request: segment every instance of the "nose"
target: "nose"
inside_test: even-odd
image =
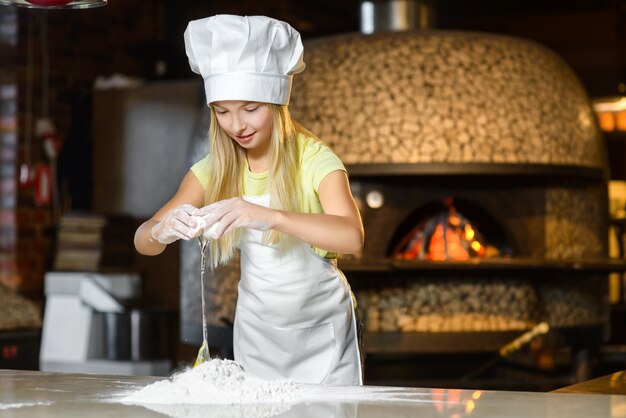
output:
[[[246,124],[244,120],[238,115],[234,114],[231,121],[232,125],[232,131],[237,134],[239,134],[243,133],[246,128]]]

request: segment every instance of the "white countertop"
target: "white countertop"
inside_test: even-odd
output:
[[[326,418],[446,417],[453,418],[472,417],[515,418],[580,418],[626,417],[626,396],[614,394],[544,393],[388,387],[363,386],[354,387],[306,386],[304,399],[294,404],[271,405],[265,404],[241,405],[126,405],[116,401],[127,393],[164,378],[49,373],[25,371],[0,370],[0,418],[26,417],[30,418],[45,417],[106,417],[121,418],[164,417],[187,418],[203,417],[236,418]]]

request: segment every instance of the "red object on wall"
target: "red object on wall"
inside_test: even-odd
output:
[[[17,345],[15,344],[9,344],[11,345],[6,345],[2,346],[1,352],[2,354],[2,360],[14,360],[18,358],[18,356],[19,350]]]
[[[35,167],[35,189],[34,200],[37,205],[50,205],[52,198],[52,171],[50,166],[45,164],[40,164]]]

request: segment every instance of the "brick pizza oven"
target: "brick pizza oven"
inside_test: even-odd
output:
[[[483,33],[426,30],[415,31],[343,35],[310,41],[305,45],[307,70],[296,78],[290,108],[295,119],[315,132],[342,158],[348,169],[352,189],[360,207],[366,233],[365,248],[360,255],[339,260],[355,292],[365,327],[365,346],[368,354],[466,352],[497,350],[500,346],[542,321],[551,325],[551,338],[578,347],[596,346],[602,339],[602,329],[608,320],[607,273],[614,267],[607,257],[607,167],[605,151],[586,92],[569,67],[551,51],[531,41]],[[426,251],[446,230],[443,256]],[[454,246],[467,249],[455,255]],[[466,229],[454,231],[461,221]],[[473,239],[465,236],[468,227]]]

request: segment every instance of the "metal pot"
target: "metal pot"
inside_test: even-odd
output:
[[[154,308],[132,308],[120,313],[112,312],[103,313],[104,317],[104,329],[106,345],[105,354],[106,358],[112,360],[131,360],[136,361],[161,359],[170,357],[171,353],[172,327],[173,312],[166,308],[152,307]]]

